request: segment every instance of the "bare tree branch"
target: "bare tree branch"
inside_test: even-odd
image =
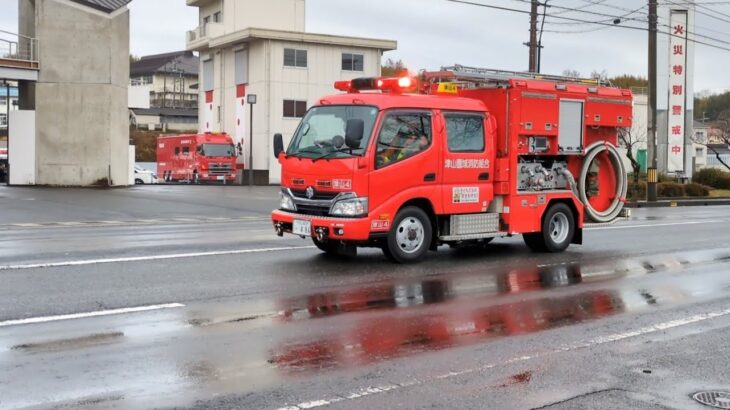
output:
[[[621,143],[626,149],[626,156],[630,163],[633,171],[633,175],[634,183],[638,184],[641,170],[641,165],[635,157],[634,154],[634,149],[641,143],[646,142],[646,133],[634,128],[629,129],[625,128],[619,131],[619,138]]]

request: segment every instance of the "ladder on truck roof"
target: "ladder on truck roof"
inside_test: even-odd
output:
[[[519,78],[538,80],[543,80],[567,83],[577,83],[590,85],[611,86],[609,81],[597,79],[585,79],[573,77],[539,74],[540,73],[521,72],[502,70],[484,68],[468,67],[460,65],[453,65],[455,66],[442,67],[441,71],[454,73],[455,79],[462,81],[475,82],[495,82],[497,83],[506,82],[512,79]]]

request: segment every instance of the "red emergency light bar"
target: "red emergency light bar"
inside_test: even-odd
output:
[[[417,80],[411,77],[385,78],[370,77],[372,78],[358,78],[348,81],[338,81],[334,83],[335,89],[350,93],[356,93],[368,90],[397,93],[410,92],[417,91]]]

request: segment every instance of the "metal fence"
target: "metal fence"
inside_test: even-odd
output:
[[[718,159],[714,153],[710,152],[708,152],[707,157],[707,165],[710,166],[722,166],[722,163]],[[730,154],[721,154],[720,157],[726,164],[730,164]]]
[[[0,59],[11,60],[16,60],[22,62],[26,62],[34,64],[38,64],[38,41],[37,39],[1,30],[0,31]]]

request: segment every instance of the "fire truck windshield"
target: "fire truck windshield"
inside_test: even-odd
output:
[[[357,105],[343,105],[341,106],[322,106],[314,107],[306,114],[298,128],[287,151],[286,155],[304,157],[316,159],[323,158],[346,158],[356,155],[363,155],[367,147],[378,112],[377,107]],[[362,120],[364,124],[363,137],[358,147],[351,150],[345,143],[346,125],[350,119],[357,119]]]
[[[235,147],[230,144],[203,144],[200,148],[200,152],[203,156],[210,157],[231,157],[235,156]]]

